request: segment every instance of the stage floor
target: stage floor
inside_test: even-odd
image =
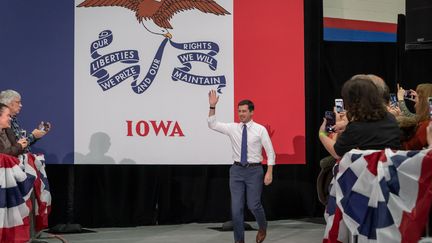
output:
[[[130,243],[179,243],[183,242],[192,243],[224,243],[233,242],[233,235],[232,231],[221,231],[214,228],[220,228],[222,224],[218,223],[208,223],[204,224],[192,223],[193,224],[150,226],[145,226],[130,228],[105,228],[89,229],[96,231],[92,233],[68,234],[59,235],[68,242],[109,243],[125,242]],[[265,243],[302,243],[321,242],[325,227],[322,219],[306,219],[304,220],[291,220],[269,221],[269,226]],[[246,231],[246,243],[251,243],[255,242],[256,230],[251,231]],[[41,239],[50,243],[61,242],[59,239],[49,238],[49,234],[43,233]],[[254,221],[249,223],[256,229]]]

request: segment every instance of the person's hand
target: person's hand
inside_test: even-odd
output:
[[[335,112],[336,116],[336,123],[342,121],[346,121],[346,122],[348,121],[346,116],[346,112],[344,111],[342,112]]]
[[[208,96],[209,94],[209,104],[211,107],[215,107],[218,102],[219,98],[219,97],[216,92],[215,90],[210,90]]]
[[[348,121],[346,120],[339,120],[341,121],[337,121],[335,125],[332,127],[334,132],[339,134],[344,132],[348,123]]]
[[[22,149],[26,148],[28,146],[28,142],[26,138],[22,138],[18,140],[17,143],[21,145]]]
[[[37,139],[39,139],[45,135],[46,133],[47,132],[38,129],[34,129],[32,132],[33,136]]]
[[[408,100],[410,100],[414,102],[416,102],[416,100],[418,96],[418,95],[415,90],[410,89],[409,92],[410,92],[408,98],[409,96]]]
[[[332,128],[333,131],[337,133],[342,133],[345,129],[348,123],[348,119],[346,115],[346,111],[342,111],[344,112],[338,112],[340,113],[335,112],[336,116],[336,120],[335,124]]]
[[[389,112],[395,116],[396,117],[400,116],[401,115],[401,111],[399,107],[397,106],[390,106],[388,107],[387,108],[388,112]]]
[[[432,148],[432,121],[430,121],[428,126],[427,129],[427,141],[429,145],[429,148]]]
[[[267,171],[264,178],[264,184],[267,186],[271,184],[272,182],[272,172]]]
[[[398,101],[403,101],[404,99],[405,90],[400,86],[399,85],[398,83],[397,86],[397,97]]]

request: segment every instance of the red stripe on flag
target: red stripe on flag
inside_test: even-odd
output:
[[[23,224],[8,228],[0,228],[0,243],[21,243],[28,242],[30,238],[30,220],[29,216],[25,216],[27,217],[22,218]],[[30,199],[28,199],[25,203],[29,209],[30,212],[32,209],[32,204]]]
[[[333,220],[332,226],[328,234],[328,239],[323,240],[323,242],[332,243],[339,243],[338,239],[340,227],[340,223],[342,220],[342,213],[338,206],[337,208],[336,206],[335,214]]]
[[[41,200],[42,186],[41,173],[36,167],[35,161],[35,157],[32,153],[28,153],[28,163],[36,172],[37,176],[34,185],[35,201],[38,205],[38,210],[35,215],[36,221],[35,227],[36,231],[39,231],[48,227],[48,216],[50,211],[50,207],[48,207],[47,203]]]
[[[0,160],[1,164],[0,167],[7,168],[12,168],[20,164],[18,158],[8,155],[4,154],[0,154]]]
[[[46,211],[42,213],[41,213],[38,215],[36,215],[36,222],[35,229],[37,232],[42,230],[48,227],[49,223],[48,224],[49,216],[49,215],[51,211],[51,207],[50,206],[46,207],[45,205]]]
[[[359,30],[379,32],[392,33],[396,33],[397,29],[397,24],[380,22],[367,21],[357,20],[351,20],[347,19],[335,18],[325,17],[323,20],[323,24],[325,28],[337,28],[342,29]]]
[[[234,108],[234,116],[237,122],[237,104],[240,100],[249,99],[255,103],[254,120],[268,128],[276,155],[276,163],[305,164],[305,107],[304,74],[304,27],[303,0],[277,0],[265,1],[251,0],[247,1],[234,0]]]
[[[367,162],[367,167],[370,172],[375,176],[377,176],[377,172],[379,160],[382,156],[382,154],[385,154],[385,152],[383,149],[382,151],[376,152],[373,153],[368,155],[364,156],[364,158]]]
[[[403,212],[402,220],[399,229],[401,233],[402,238],[402,242],[407,243],[417,243],[420,238],[423,231],[427,222],[432,201],[432,151],[429,151],[426,156],[423,157],[421,172],[421,175],[419,179],[419,186],[417,199],[415,208],[413,209],[411,213]]]
[[[30,238],[30,234],[29,217],[25,217],[23,220],[24,224],[19,226],[8,228],[0,228],[0,243],[21,243],[28,242]]]

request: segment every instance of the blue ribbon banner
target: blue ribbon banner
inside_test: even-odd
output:
[[[138,84],[137,85],[137,80],[134,80],[131,85],[134,92],[138,94],[141,94],[147,90],[150,86],[155,78],[160,66],[161,61],[164,49],[168,40],[166,37],[162,42],[156,54],[144,79]]]
[[[226,86],[226,80],[225,76],[202,76],[189,73],[192,68],[192,62],[200,62],[208,65],[213,72],[217,69],[217,61],[214,57],[219,53],[219,47],[216,43],[204,41],[185,43],[177,43],[166,38],[162,41],[148,70],[146,75],[142,81],[138,83],[138,79],[140,72],[140,65],[132,65],[111,76],[104,68],[112,64],[120,62],[133,64],[139,61],[138,51],[134,50],[124,50],[111,53],[102,56],[96,51],[111,44],[113,37],[111,31],[107,30],[101,32],[98,39],[91,44],[91,55],[94,60],[90,65],[90,74],[98,79],[98,83],[104,92],[114,87],[130,77],[134,80],[131,84],[133,91],[138,94],[142,94],[150,87],[156,76],[160,67],[164,50],[168,40],[174,48],[192,52],[187,52],[178,56],[179,60],[183,66],[174,68],[171,77],[173,81],[181,81],[192,84],[199,85],[218,85],[217,90],[220,94],[222,88]],[[198,51],[208,51],[208,53],[196,52]]]
[[[98,49],[103,48],[111,44],[111,43],[113,39],[112,32],[109,30],[104,30],[106,31],[102,31],[99,35],[99,39],[95,41],[91,44],[91,48],[90,52],[93,59],[100,57],[100,56],[97,52]]]

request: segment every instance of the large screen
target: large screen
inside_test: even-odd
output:
[[[51,1],[20,3],[5,1],[1,3],[0,49],[4,56],[0,61],[0,90],[13,89],[22,94],[23,108],[18,116],[20,122],[29,132],[41,121],[51,121],[53,130],[32,146],[32,151],[45,153],[48,163],[104,164],[232,164],[230,138],[207,128],[208,90],[217,90],[220,97],[216,112],[217,120],[224,122],[237,122],[237,102],[243,99],[251,99],[255,104],[255,121],[267,127],[276,153],[276,164],[305,164],[305,127],[303,1],[263,1],[217,0],[213,2],[192,3],[188,1],[121,1],[105,0]]]

